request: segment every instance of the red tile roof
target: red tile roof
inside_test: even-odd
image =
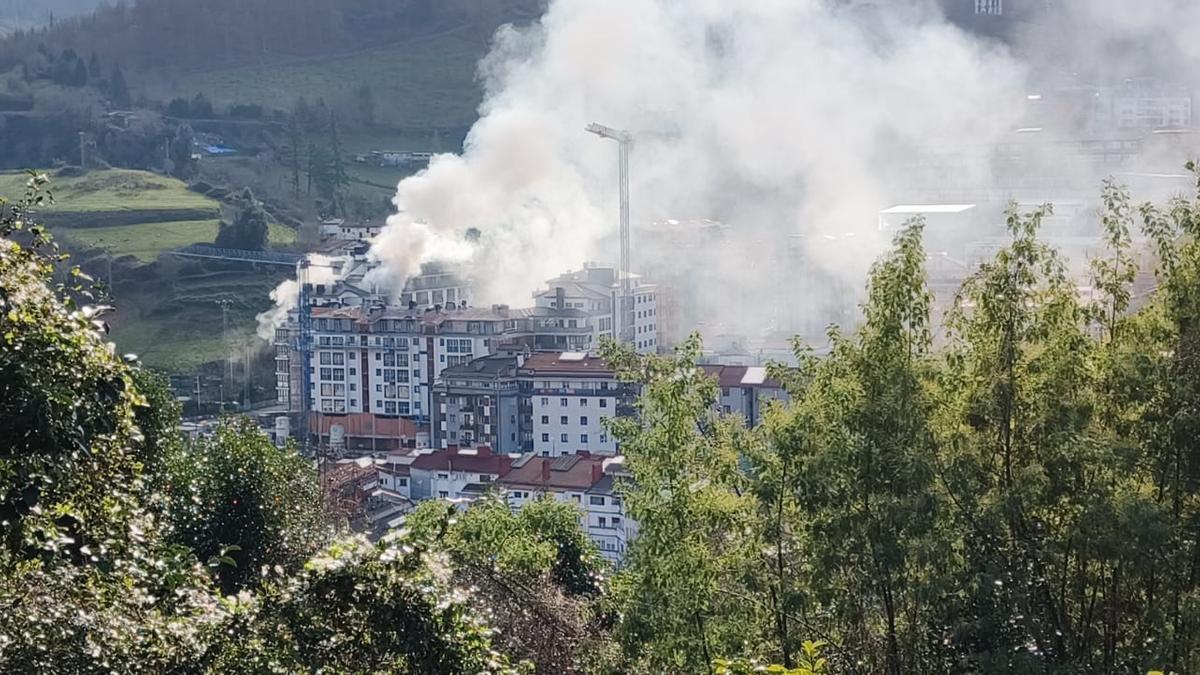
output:
[[[472,451],[462,451],[453,448],[420,454],[410,466],[415,469],[457,471],[488,474],[503,476],[509,473],[513,460],[508,455],[494,454],[486,447],[480,447]]]
[[[555,458],[534,456],[527,456],[517,460],[510,472],[498,481],[505,485],[543,489],[558,489],[584,491],[601,480],[604,476],[603,466],[604,458],[578,454]]]

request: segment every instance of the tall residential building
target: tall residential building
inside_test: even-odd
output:
[[[537,455],[554,457],[586,452],[598,455],[615,455],[618,450],[616,441],[604,426],[604,421],[610,417],[632,415],[635,390],[632,385],[621,382],[603,360],[583,352],[541,352],[530,355],[516,372],[520,394],[520,431],[523,448]]]
[[[435,447],[446,448],[452,445],[470,446],[480,444],[489,446],[499,453],[521,453],[520,412],[520,398],[516,373],[524,362],[525,354],[508,350],[478,358],[466,363],[446,368],[433,388],[432,433]]]
[[[535,310],[565,310],[573,313],[562,327],[579,329],[575,335],[547,344],[538,344],[539,348],[572,351],[593,351],[598,348],[601,338],[614,338],[616,326],[614,308],[619,306],[618,297],[621,291],[617,270],[611,266],[589,263],[582,270],[569,272],[547,281],[547,288],[534,294]],[[635,274],[632,279],[632,304],[634,311],[634,347],[640,353],[656,353],[659,344],[657,310],[657,288]]]

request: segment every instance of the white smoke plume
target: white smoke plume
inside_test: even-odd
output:
[[[786,247],[789,237],[819,247],[811,256],[825,271],[856,285],[883,244],[875,231],[878,212],[897,191],[888,178],[915,147],[990,144],[1013,128],[1024,75],[1021,65],[1001,49],[965,34],[923,3],[804,0],[604,0],[552,0],[540,22],[526,28],[503,28],[480,69],[486,98],[460,155],[438,155],[427,170],[399,183],[395,214],[373,248],[393,278],[405,278],[422,262],[446,258],[472,265],[478,300],[524,304],[544,280],[593,258],[615,263],[616,197],[616,146],[583,131],[592,121],[632,131],[636,139],[632,157],[634,272],[650,255],[639,241],[643,224],[666,219],[718,218],[735,229],[734,251],[672,261],[697,279],[722,279],[714,287],[738,285],[744,293],[790,283],[788,278],[769,279],[757,259]],[[463,244],[468,227],[483,232],[478,246]],[[728,298],[712,297],[713,306],[728,304]]]
[[[269,342],[274,340],[276,329],[286,324],[288,313],[298,308],[300,284],[298,280],[287,280],[279,284],[269,295],[274,304],[271,308],[256,316],[257,327],[256,334],[262,340]],[[310,284],[332,283],[337,277],[328,257],[312,253],[308,257],[310,263],[307,280]]]

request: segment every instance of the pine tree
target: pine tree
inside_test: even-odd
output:
[[[131,104],[131,95],[123,72],[119,66],[114,65],[111,72],[108,84],[109,95],[114,105],[123,108],[128,108]]]

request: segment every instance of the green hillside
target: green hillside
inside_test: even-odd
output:
[[[371,89],[377,122],[383,125],[412,128],[467,127],[474,121],[481,92],[475,78],[476,64],[487,49],[474,30],[458,29],[429,37],[414,39],[398,45],[365,50],[349,54],[312,58],[292,63],[253,66],[197,73],[176,78],[161,89],[151,91],[157,98],[191,97],[200,92],[209,97],[217,108],[236,103],[262,105],[269,108],[287,108],[301,96],[312,102],[321,97],[331,106],[353,101],[357,90],[366,85]]]

